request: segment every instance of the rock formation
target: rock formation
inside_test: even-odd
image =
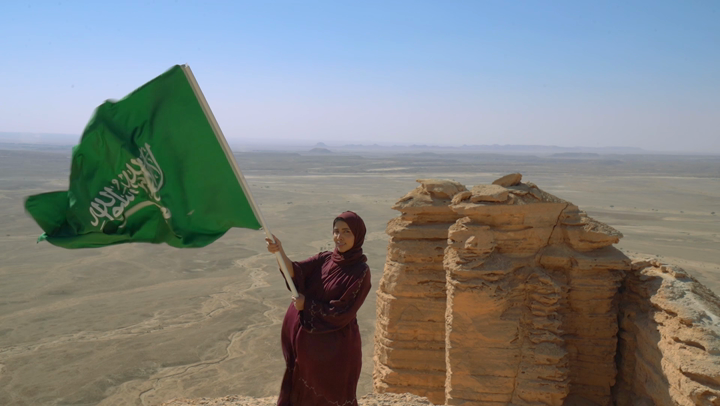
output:
[[[720,299],[680,268],[651,261],[633,261],[632,269],[625,281],[621,298],[618,356],[618,381],[613,390],[617,406],[646,405],[720,405]]]
[[[443,403],[445,396],[445,343],[446,279],[443,261],[449,227],[458,217],[449,207],[452,196],[467,190],[457,182],[422,180],[420,186],[403,197],[393,208],[401,212],[401,216],[389,221],[387,232],[390,236],[387,260],[378,293],[375,345],[375,358],[374,379],[376,390],[383,392],[410,392],[427,397],[435,403]]]
[[[621,235],[610,227],[602,228],[574,205],[542,191],[532,184],[475,186],[471,195],[450,206],[461,218],[450,229],[445,260],[447,275],[447,322],[446,329],[447,365],[446,400],[448,404],[479,403],[560,405],[570,397],[581,404],[609,404],[615,373],[615,354],[617,326],[615,298],[624,269],[629,269],[629,260],[619,251],[609,246],[618,241]]]
[[[545,192],[530,183],[522,184],[520,174],[511,174],[488,185],[478,185],[469,190],[454,181],[424,180],[393,207],[402,215],[390,221],[387,231],[391,238],[385,270],[378,292],[374,386],[377,392],[409,392],[426,396],[436,404],[461,405],[551,405],[720,404],[720,371],[718,345],[718,299],[706,289],[674,279],[655,265],[634,262],[612,246],[622,237],[619,232],[588,217],[574,205]],[[692,367],[683,363],[682,351],[695,353]],[[671,302],[669,297],[688,297],[684,302]],[[670,333],[685,328],[687,334]],[[444,305],[443,320],[438,314]],[[648,277],[653,272],[665,275]],[[441,353],[444,365],[437,361]]]

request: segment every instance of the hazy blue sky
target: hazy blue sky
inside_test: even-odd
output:
[[[227,138],[283,142],[297,139],[339,145],[350,143],[507,144],[536,144],[570,146],[638,146],[652,149],[720,152],[720,1],[450,1],[202,1],[55,1],[0,1],[0,131],[68,133],[80,134],[95,107],[108,98],[120,98],[177,63],[190,64]]]

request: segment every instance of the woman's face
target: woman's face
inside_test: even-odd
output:
[[[353,247],[354,243],[354,236],[351,230],[347,224],[343,221],[337,220],[333,227],[333,240],[338,251],[338,252],[343,253],[349,250]]]

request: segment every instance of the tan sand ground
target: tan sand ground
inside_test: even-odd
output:
[[[25,195],[66,188],[70,154],[0,150],[0,405],[156,405],[173,398],[221,397],[228,395],[275,397],[284,366],[279,346],[279,324],[290,300],[272,256],[265,251],[262,231],[232,230],[217,242],[203,249],[179,250],[164,246],[134,244],[99,249],[63,250],[46,243],[34,244],[40,230],[21,208]],[[622,157],[582,160],[523,157],[416,155],[361,157],[341,156],[305,156],[294,154],[241,154],[241,165],[269,224],[292,258],[301,259],[331,246],[330,224],[334,215],[346,209],[358,212],[367,221],[368,235],[365,246],[375,285],[359,315],[365,357],[358,395],[371,392],[375,291],[384,263],[387,238],[384,232],[387,221],[397,215],[389,206],[415,186],[415,178],[452,178],[466,185],[488,183],[502,174],[518,171],[545,190],[570,201],[624,233],[620,247],[631,255],[647,254],[682,266],[716,292],[720,292],[720,158]]]

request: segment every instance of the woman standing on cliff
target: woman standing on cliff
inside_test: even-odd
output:
[[[286,367],[277,406],[357,406],[356,390],[362,364],[361,341],[356,314],[369,292],[371,285],[370,271],[362,251],[366,230],[363,220],[355,213],[348,211],[339,215],[333,222],[333,239],[336,247],[333,252],[322,252],[303,261],[293,262],[287,257],[279,240],[266,239],[268,252],[280,252],[299,294],[288,308],[283,321],[281,338]]]

